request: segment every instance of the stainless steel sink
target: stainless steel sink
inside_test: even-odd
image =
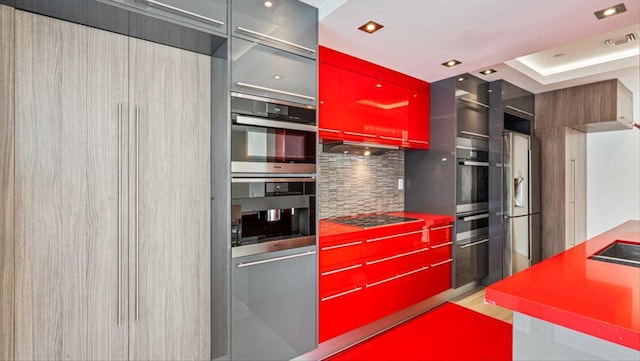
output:
[[[606,248],[594,254],[590,259],[607,262],[631,266],[640,267],[640,244],[621,240],[616,240]]]

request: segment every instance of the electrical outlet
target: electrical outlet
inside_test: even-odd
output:
[[[398,190],[403,190],[404,188],[404,179],[398,179]]]

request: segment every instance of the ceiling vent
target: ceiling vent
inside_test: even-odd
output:
[[[620,45],[625,44],[629,42],[635,41],[637,38],[635,34],[634,33],[630,33],[623,36],[621,36],[605,40],[604,44],[611,47]]]

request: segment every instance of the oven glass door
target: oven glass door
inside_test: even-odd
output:
[[[232,128],[232,161],[237,162],[264,162],[287,163],[315,163],[316,155],[316,133],[304,131],[234,124]]]
[[[488,208],[488,177],[489,171],[488,162],[464,160],[459,159],[457,169],[457,184],[456,195],[457,213],[470,212],[470,211],[483,210]]]

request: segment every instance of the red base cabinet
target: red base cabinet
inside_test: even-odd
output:
[[[319,137],[324,140],[345,140],[390,145],[407,148],[429,149],[429,122],[430,106],[429,102],[430,88],[429,83],[330,49],[319,46]]]
[[[385,227],[356,233],[349,237],[320,237],[320,261],[319,340],[322,342],[413,305],[450,288],[451,282],[452,223],[440,224],[426,227],[421,223],[389,227]]]

